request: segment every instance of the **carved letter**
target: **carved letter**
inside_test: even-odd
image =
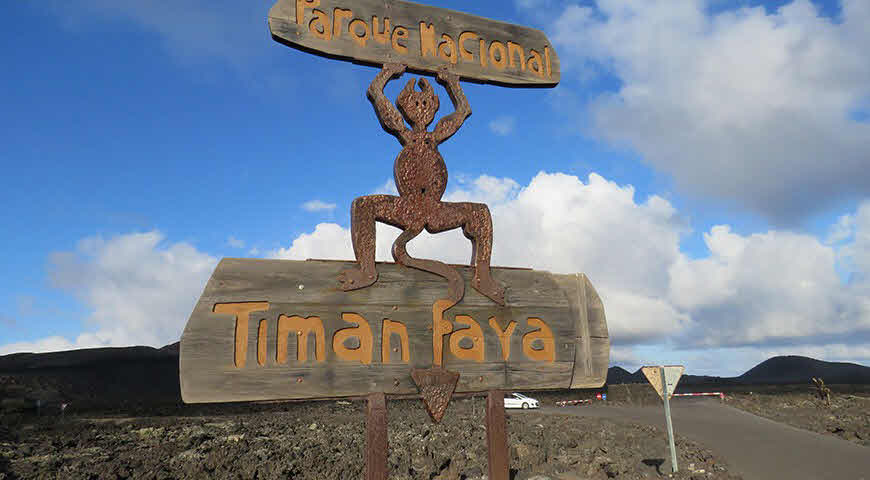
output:
[[[530,50],[530,57],[528,60],[528,69],[532,71],[537,75],[542,78],[543,78],[545,74],[543,64],[543,60],[539,52],[534,50]]]
[[[512,69],[516,67],[515,57],[518,57],[521,70],[525,71],[525,55],[523,47],[520,45],[512,42],[508,42],[508,52],[509,64]]]
[[[309,31],[316,37],[327,41],[331,40],[332,33],[330,27],[331,23],[329,17],[325,12],[315,9],[313,10],[314,16],[309,23]]]
[[[391,335],[395,334],[399,336],[402,350],[402,362],[409,363],[409,341],[406,326],[399,322],[394,322],[388,319],[384,319],[382,329],[382,363],[386,364],[390,363],[390,343]]]
[[[426,57],[427,53],[436,58],[437,55],[435,43],[435,33],[433,24],[428,25],[424,22],[420,22],[421,57]]]
[[[380,31],[379,24],[379,20],[377,16],[372,16],[372,27],[373,37],[378,43],[382,44],[386,44],[390,35],[390,19],[385,17],[384,20],[384,28],[382,34]]]
[[[473,53],[465,48],[464,43],[467,40],[474,40],[480,38],[477,34],[473,32],[465,31],[460,34],[458,42],[459,46],[459,52],[460,56],[463,60],[469,62],[473,61]]]
[[[486,58],[487,57],[486,50],[486,41],[480,38],[479,43],[479,52],[480,64],[483,68],[487,65]]]
[[[342,313],[342,318],[345,322],[352,323],[357,323],[359,327],[350,327],[339,330],[334,334],[332,345],[334,351],[340,359],[350,361],[358,361],[363,364],[370,364],[372,360],[373,337],[369,323],[361,316],[355,313]],[[351,338],[357,338],[359,341],[359,347],[352,349],[345,346],[344,342]]]
[[[400,40],[405,41],[409,38],[409,33],[408,29],[402,26],[397,26],[394,30],[392,36],[392,49],[402,54],[407,54],[408,50],[407,46],[399,43]]]
[[[248,331],[249,313],[257,311],[265,311],[269,309],[269,302],[244,302],[242,303],[218,303],[213,306],[213,312],[220,314],[232,314],[236,323],[235,334],[235,345],[234,360],[236,368],[242,368],[245,366],[248,340]]]
[[[257,359],[259,365],[262,366],[264,365],[267,357],[267,329],[268,323],[266,319],[261,319],[259,323],[258,330]]]
[[[310,8],[312,9],[320,5],[320,0],[296,0],[296,17],[297,25],[302,25],[304,21],[304,12],[305,8]]]
[[[439,55],[443,60],[450,62],[452,64],[456,64],[458,61],[458,57],[454,40],[450,36],[446,34],[442,34],[442,42],[438,45]]]
[[[443,358],[443,336],[453,331],[453,325],[450,321],[443,318],[443,312],[454,304],[450,300],[443,299],[434,301],[433,308],[433,364],[441,367]]]
[[[551,58],[550,51],[549,47],[545,47],[546,72],[548,78],[552,78]]]
[[[555,341],[551,329],[539,318],[529,317],[527,325],[539,327],[539,329],[525,334],[522,339],[523,353],[529,358],[535,361],[545,361],[551,363],[555,361]],[[532,349],[532,343],[536,340],[540,340],[544,346],[540,350]]]
[[[315,316],[304,318],[297,316],[288,316],[281,314],[278,319],[277,336],[277,348],[276,361],[280,364],[287,363],[288,337],[291,333],[296,337],[297,345],[297,361],[302,362],[308,360],[307,344],[307,340],[310,334],[315,334],[315,357],[317,362],[324,362],[326,357],[325,352],[325,334],[321,319]]]
[[[351,39],[357,43],[360,47],[364,47],[370,35],[370,28],[367,23],[360,19],[354,19],[349,25],[348,29],[351,35]],[[361,36],[357,33],[358,29],[361,25],[363,28],[363,35]]]
[[[483,333],[480,326],[472,317],[464,315],[457,315],[455,321],[458,323],[469,325],[469,328],[454,331],[450,336],[449,343],[452,354],[461,359],[466,360],[473,360],[477,362],[484,362],[484,342]],[[468,348],[461,348],[460,341],[465,338],[469,338],[472,342],[472,346]]]
[[[510,338],[517,325],[513,320],[509,323],[506,329],[502,331],[497,321],[497,318],[493,316],[489,320],[489,325],[496,331],[502,348],[502,352],[503,360],[507,361],[510,355]]]
[[[342,28],[342,20],[345,19],[350,20],[353,16],[352,10],[348,9],[334,8],[333,13],[333,38],[339,38],[341,34]]]
[[[489,55],[490,63],[498,69],[503,71],[506,67],[508,62],[507,51],[505,47],[501,42],[494,41],[490,44],[489,51]],[[498,53],[498,59],[496,59],[496,53]]]

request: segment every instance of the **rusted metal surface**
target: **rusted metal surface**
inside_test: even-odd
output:
[[[442,118],[431,133],[427,130],[440,106],[438,97],[426,78],[409,80],[397,99],[398,110],[383,93],[385,83],[404,74],[405,65],[386,64],[370,85],[368,92],[382,127],[397,138],[403,147],[394,164],[394,178],[399,195],[371,195],[356,198],[352,204],[351,219],[352,242],[359,268],[346,270],[338,277],[344,291],[365,288],[377,281],[378,274],[375,265],[375,222],[382,222],[404,230],[393,244],[392,254],[396,262],[441,276],[448,280],[448,298],[454,306],[464,296],[464,281],[455,269],[439,261],[410,257],[405,245],[422,232],[438,233],[459,228],[472,243],[472,265],[475,270],[471,286],[498,304],[505,305],[504,288],[489,275],[493,236],[491,215],[486,204],[466,202],[442,202],[441,198],[445,191],[448,177],[446,165],[437,147],[455,133],[471,113],[469,104],[459,84],[459,78],[444,68],[439,69],[437,79],[447,90],[455,109],[453,113]]]
[[[436,423],[440,422],[444,415],[454,392],[459,379],[459,373],[449,371],[439,368],[431,369],[413,369],[411,375],[421,394],[424,404],[432,419]]]
[[[385,394],[381,392],[368,394],[368,399],[366,423],[366,480],[387,480],[389,471],[387,463],[388,451],[387,423]]]
[[[488,478],[492,480],[509,480],[509,462],[504,401],[504,395],[502,391],[490,390],[487,395],[486,422],[488,457]]]

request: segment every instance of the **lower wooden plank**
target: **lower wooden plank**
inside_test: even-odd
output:
[[[474,299],[474,292],[440,316],[432,310],[444,286],[421,272],[394,264],[379,264],[382,280],[367,289],[345,293],[336,288],[338,272],[356,265],[351,262],[292,261],[231,259],[220,262],[186,325],[180,348],[180,380],[184,402],[225,402],[358,396],[376,392],[404,395],[418,392],[410,376],[411,368],[428,368],[440,362],[443,367],[461,374],[456,392],[480,392],[493,389],[522,390],[595,387],[603,384],[609,360],[609,342],[601,301],[584,276],[552,274],[540,271],[493,268],[493,276],[503,282],[510,292],[504,307]],[[469,283],[471,270],[458,269]],[[421,290],[417,283],[430,285]]]

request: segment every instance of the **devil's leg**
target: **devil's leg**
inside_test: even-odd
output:
[[[492,221],[488,207],[484,204],[465,202],[458,203],[440,202],[438,212],[432,216],[427,224],[427,230],[433,233],[442,232],[462,226],[464,235],[472,241],[472,265],[474,269],[474,276],[472,280],[472,286],[481,293],[500,305],[505,305],[504,288],[492,279],[490,272],[490,260],[492,249]]]
[[[352,203],[351,214],[351,235],[354,252],[359,268],[344,270],[339,277],[342,290],[348,291],[366,287],[374,283],[377,279],[378,275],[375,265],[376,233],[376,220],[387,218],[391,224],[402,219],[393,218],[399,198],[394,196],[386,195],[370,195],[356,198]]]
[[[505,305],[504,288],[491,277],[490,268],[493,234],[491,215],[488,208],[485,204],[467,203],[469,210],[469,217],[463,228],[464,235],[472,241],[472,260],[474,268],[474,275],[471,286],[500,305]]]
[[[407,253],[406,246],[407,243],[421,233],[422,227],[406,229],[395,241],[392,248],[392,254],[395,261],[403,265],[436,274],[445,278],[448,280],[448,299],[452,302],[451,306],[459,302],[464,295],[464,280],[456,269],[442,262],[431,260],[419,259],[412,257]]]

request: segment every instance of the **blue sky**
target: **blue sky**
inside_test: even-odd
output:
[[[425,3],[543,29],[553,42],[562,62],[562,83],[555,89],[518,89],[463,83],[474,113],[457,134],[440,147],[451,174],[447,199],[471,198],[491,204],[496,234],[493,263],[588,274],[605,299],[616,364],[685,363],[691,373],[736,374],[771,355],[790,353],[870,365],[870,65],[865,54],[870,44],[870,9],[864,1],[627,1],[572,2],[536,0],[462,2],[433,0]],[[3,258],[0,262],[0,353],[130,344],[162,345],[176,340],[215,262],[222,257],[349,258],[349,204],[357,196],[388,189],[399,144],[380,129],[364,91],[378,70],[301,53],[272,41],[265,23],[271,1],[84,2],[12,3],[0,21],[7,68],[1,79],[0,156],[6,181],[0,192]],[[411,243],[419,254],[466,262],[470,249],[460,234]],[[378,249],[386,258],[392,232],[384,229]],[[451,111],[442,89],[442,115]],[[386,88],[395,99],[400,81]]]

